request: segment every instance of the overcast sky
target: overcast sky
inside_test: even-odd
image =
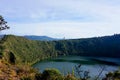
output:
[[[10,30],[6,30],[1,32],[2,33],[12,34],[19,35],[40,35],[40,36],[44,35],[52,37],[61,38],[65,37],[68,38],[76,38],[89,37],[100,36],[116,34],[120,33],[120,0],[0,0],[0,15],[2,15],[8,23],[9,26],[11,27]]]

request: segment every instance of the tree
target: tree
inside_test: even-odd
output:
[[[0,16],[0,31],[7,29],[9,29],[9,25],[8,27],[7,23],[1,15]]]

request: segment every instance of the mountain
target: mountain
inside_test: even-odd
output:
[[[85,56],[90,57],[88,56],[97,57],[115,57],[120,58],[120,34],[116,34],[118,35],[109,36],[99,37],[90,38],[76,39],[65,40],[51,41],[42,41],[30,40],[23,37],[18,36],[8,35],[4,36],[4,37],[0,42],[0,55],[7,61],[18,63],[25,63],[32,64],[36,62],[47,58],[54,57],[61,55],[74,55]]]
[[[39,36],[30,35],[26,36],[22,36],[24,37],[31,40],[35,40],[46,41],[50,41],[57,40],[59,39],[49,37],[47,36]]]

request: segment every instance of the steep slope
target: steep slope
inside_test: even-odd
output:
[[[7,35],[3,38],[2,42],[3,42],[2,46],[4,47],[3,52],[4,52],[3,54],[5,57],[9,54],[11,53],[15,56],[16,62],[29,63],[33,63],[37,61],[41,60],[45,58],[47,58],[51,56],[57,56],[53,53],[54,51],[54,47],[52,43],[48,43],[47,41],[34,41],[26,39],[25,38],[11,35]]]
[[[68,40],[56,41],[55,44],[56,44],[55,47],[57,51],[59,51],[60,54],[64,54],[62,53],[70,55],[74,54],[75,55],[86,56],[90,56],[105,57],[116,57],[120,58],[120,35],[114,35],[112,36],[99,37],[91,38],[78,39]]]
[[[51,41],[37,41],[25,39],[26,38],[10,35],[6,35],[2,40],[0,44],[0,55],[4,56],[5,59],[9,61],[14,63],[14,62],[18,63],[18,62],[31,64],[49,57],[54,57],[60,55],[72,55],[87,56],[91,56],[96,57],[94,56],[101,57],[116,57],[120,58],[120,35],[107,36],[103,37],[90,38],[80,39],[67,40]]]

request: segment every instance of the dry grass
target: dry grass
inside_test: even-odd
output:
[[[35,75],[37,71],[34,69],[26,65],[23,66],[13,65],[10,64],[5,62],[6,61],[0,60],[0,80],[19,80],[25,78],[29,78],[33,80],[34,80]]]

